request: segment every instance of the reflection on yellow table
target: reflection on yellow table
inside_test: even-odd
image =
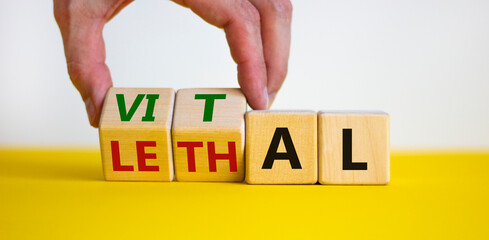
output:
[[[0,152],[0,239],[167,239],[180,238],[203,239],[247,239],[264,238],[268,239],[357,238],[379,239],[383,238],[464,239],[489,239],[489,151],[467,152],[393,152],[391,159],[391,183],[386,186],[272,185],[249,185],[241,183],[123,182],[107,182],[103,180],[102,167],[99,151],[70,149],[58,150],[9,149],[3,148]]]

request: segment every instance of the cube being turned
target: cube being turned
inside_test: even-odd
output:
[[[252,184],[313,184],[317,182],[317,166],[318,162],[317,155],[317,113],[312,111],[251,111],[246,114],[246,182]]]
[[[107,93],[101,117],[99,131],[104,173],[106,180],[132,181],[172,181],[174,175],[170,132],[174,99],[174,89],[116,88],[111,88]]]
[[[217,89],[182,89],[177,91],[172,131],[176,179],[180,181],[243,181],[244,177],[244,114],[246,110],[246,99],[240,89]]]
[[[389,115],[383,112],[318,112],[319,156],[319,182],[322,184],[388,184],[390,177],[389,122]]]

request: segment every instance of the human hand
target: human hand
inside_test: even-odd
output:
[[[255,109],[266,109],[271,105],[286,76],[290,45],[290,30],[292,11],[292,6],[289,0],[174,0],[172,1],[189,8],[207,22],[217,27],[224,29],[232,57],[238,66],[238,81],[249,105]],[[101,112],[106,92],[112,86],[112,82],[109,70],[105,62],[105,48],[102,33],[104,25],[133,0],[54,0],[54,14],[62,35],[68,70],[71,80],[84,99],[91,126],[98,127]]]

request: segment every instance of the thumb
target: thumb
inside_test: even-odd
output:
[[[94,127],[98,127],[101,114],[106,93],[112,85],[112,82],[109,70],[105,63],[96,63],[87,65],[76,62],[70,62],[68,65],[68,71],[71,79],[74,85],[80,93],[85,105],[90,124]]]
[[[90,123],[94,127],[98,127],[101,113],[105,96],[108,90],[112,86],[112,82],[109,70],[105,62],[105,47],[102,32],[106,20],[102,18],[90,18],[77,13],[62,11],[57,12],[55,7],[55,16],[57,21],[63,38],[64,48],[68,69],[68,73],[72,82],[80,94],[85,104]]]

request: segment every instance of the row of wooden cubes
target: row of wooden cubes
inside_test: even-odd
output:
[[[99,129],[104,174],[106,180],[130,181],[173,181],[175,172],[177,181],[231,181],[240,182],[244,180],[251,184],[313,184],[317,182],[324,184],[388,184],[390,176],[389,127],[389,116],[382,112],[327,112],[301,111],[246,111],[246,100],[240,89],[181,89],[175,94],[174,89],[160,88],[111,88],[106,96]]]

